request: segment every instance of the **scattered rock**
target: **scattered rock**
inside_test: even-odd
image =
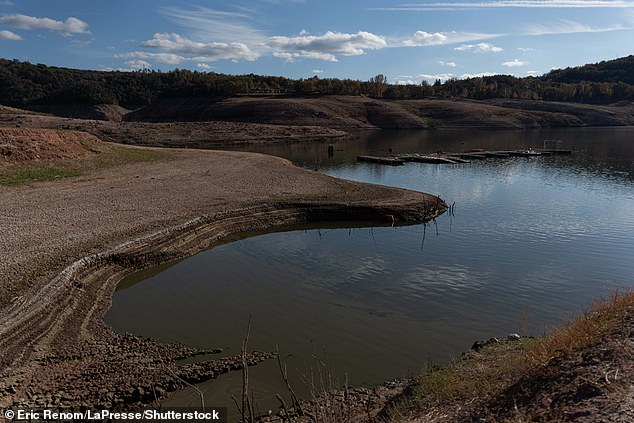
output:
[[[492,337],[485,341],[475,341],[471,348],[471,350],[478,352],[485,347],[493,344],[497,344],[500,342],[497,338],[493,337]]]

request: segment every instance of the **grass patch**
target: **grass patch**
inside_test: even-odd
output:
[[[4,172],[0,173],[0,185],[16,185],[28,182],[46,181],[70,177],[80,176],[82,173],[80,169],[67,168],[53,164],[45,164],[43,165],[24,165],[12,168]]]
[[[49,181],[64,178],[81,176],[93,171],[133,163],[149,162],[166,159],[170,157],[166,152],[150,150],[112,146],[100,151],[92,150],[96,155],[87,158],[72,160],[67,159],[25,164],[15,164],[0,172],[0,185],[16,185],[31,182]]]
[[[106,151],[101,153],[91,160],[97,167],[106,167],[130,163],[149,162],[160,160],[168,157],[167,153],[160,151],[140,149],[113,146]]]

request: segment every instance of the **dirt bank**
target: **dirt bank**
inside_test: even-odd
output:
[[[393,101],[354,97],[329,96],[304,98],[270,97],[201,98],[165,99],[133,112],[111,106],[90,106],[86,113],[65,114],[65,109],[79,110],[88,106],[68,106],[57,111],[72,118],[5,108],[0,110],[0,125],[8,127],[40,128],[85,131],[103,140],[125,144],[168,147],[209,148],[218,145],[261,143],[300,142],[304,140],[322,140],[327,142],[345,137],[356,131],[382,129],[525,129],[530,128],[634,125],[634,105],[627,103],[611,106],[597,106],[581,104],[517,100],[474,101],[470,100],[409,100]],[[84,119],[97,109],[104,112],[99,118]]]
[[[41,129],[29,129],[0,127],[0,170],[10,165],[20,163],[30,163],[60,159],[76,159],[85,158],[94,153],[101,143],[94,135],[78,131],[65,131]]]
[[[634,125],[634,109],[633,105],[597,106],[583,104],[517,100],[491,101],[480,101],[460,99],[452,100],[431,99],[427,100],[388,100],[346,96],[294,97],[273,96],[266,97],[196,98],[166,98],[124,116],[123,120],[143,122],[209,121],[246,122],[264,124],[316,126],[341,130],[372,129],[484,128],[517,129],[548,127]]]
[[[227,152],[171,150],[164,159],[99,169],[75,178],[0,187],[0,230],[9,236],[0,237],[0,306],[0,408],[8,405],[125,407],[132,403],[151,401],[183,386],[183,380],[193,384],[240,366],[236,358],[210,361],[197,365],[175,366],[176,359],[214,351],[198,351],[180,346],[167,346],[133,337],[120,337],[104,325],[102,318],[109,306],[113,290],[122,276],[136,269],[190,255],[230,235],[296,223],[326,220],[361,220],[378,222],[415,223],[441,213],[446,206],[438,198],[411,191],[343,181],[295,167],[286,160],[262,155]],[[253,353],[250,358],[251,363],[267,358],[269,353]]]
[[[83,131],[96,136],[101,140],[124,144],[172,147],[197,148],[208,148],[215,145],[258,143],[298,142],[304,140],[329,140],[341,138],[348,135],[345,131],[316,126],[306,126],[296,125],[292,122],[281,125],[218,121],[202,122],[169,122],[163,123],[141,122],[124,122],[108,120],[68,118],[53,115],[14,110],[10,113],[5,113],[0,108],[0,126],[18,128],[33,128]]]

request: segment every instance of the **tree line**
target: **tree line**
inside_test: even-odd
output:
[[[634,100],[634,55],[610,61],[553,71],[542,76],[521,78],[505,75],[478,77],[461,80],[455,79],[407,85],[390,84],[384,75],[379,74],[367,81],[314,77],[295,80],[283,77],[253,75],[229,75],[177,69],[167,72],[146,69],[134,72],[81,70],[55,67],[12,60],[0,59],[0,103],[8,106],[21,107],[62,104],[99,104],[146,105],[164,97],[225,96],[273,94],[298,95],[345,95],[392,99],[463,98],[480,100],[496,98],[575,102],[598,104],[612,103],[624,100]]]

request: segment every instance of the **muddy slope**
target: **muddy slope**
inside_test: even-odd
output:
[[[102,142],[93,135],[84,132],[43,129],[33,129],[11,128],[0,126],[0,169],[9,165],[19,163],[29,163],[59,159],[76,159],[88,157],[100,148]]]
[[[126,115],[124,119],[130,121],[236,121],[282,125],[314,125],[335,128],[357,129],[364,128],[427,128],[426,122],[397,103],[357,97],[328,96],[330,97],[243,97],[221,98],[184,98],[164,99],[144,108]]]
[[[202,122],[120,122],[109,120],[66,118],[48,114],[40,114],[14,109],[6,113],[0,108],[0,126],[10,128],[31,128],[82,131],[92,134],[102,140],[124,144],[171,147],[200,148],[209,148],[214,145],[227,145],[234,144],[298,142],[304,140],[332,140],[348,136],[348,132],[319,126],[275,125],[243,122],[210,121]]]
[[[512,129],[565,126],[634,125],[634,105],[597,106],[567,103],[534,102],[519,100],[489,101],[455,100],[382,100],[359,97],[330,96],[314,97],[300,97],[272,96],[266,97],[201,98],[178,98],[164,99],[124,116],[124,120],[154,122],[183,121],[225,121],[283,125],[312,125],[338,129],[382,128],[387,129],[460,128],[489,128]]]

